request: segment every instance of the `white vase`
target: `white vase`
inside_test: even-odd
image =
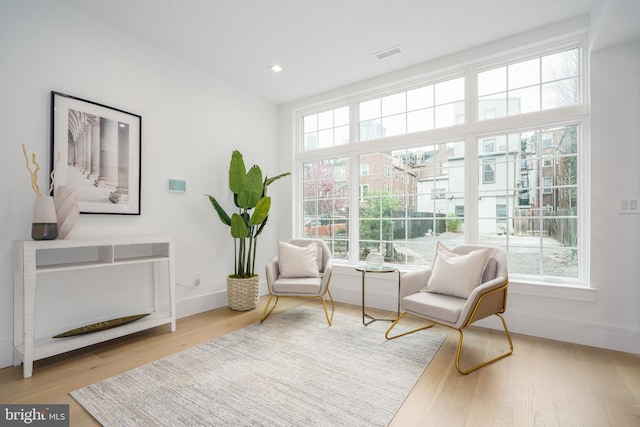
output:
[[[77,200],[77,194],[74,187],[65,185],[60,185],[55,188],[55,193],[54,198],[56,215],[58,224],[59,238],[64,239],[75,239],[79,215],[79,208]]]
[[[31,235],[34,240],[53,240],[57,239],[59,235],[54,200],[52,196],[37,196],[36,199],[34,208]]]

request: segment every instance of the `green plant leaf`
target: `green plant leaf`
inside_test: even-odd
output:
[[[239,194],[243,185],[243,182],[246,176],[246,169],[242,154],[239,151],[235,150],[232,154],[229,171],[229,187],[231,191],[235,194]]]
[[[208,195],[210,201],[212,205],[215,209],[221,221],[225,224],[229,226],[231,225],[231,220],[227,213],[217,201],[215,198],[210,195]]]
[[[263,188],[263,197],[267,195],[267,189],[268,185],[281,178],[292,174],[288,172],[276,176],[271,178],[267,178],[265,175],[265,178]]]
[[[249,235],[249,230],[242,216],[238,214],[234,213],[231,218],[231,233],[232,237],[239,239],[247,238]]]
[[[237,201],[239,207],[246,209],[254,208],[258,202],[262,197],[262,174],[261,169],[254,164],[247,173],[240,190]]]
[[[249,223],[250,226],[257,225],[263,223],[266,219],[269,213],[271,202],[271,197],[264,197],[259,200],[251,217]]]

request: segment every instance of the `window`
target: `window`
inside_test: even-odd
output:
[[[495,167],[496,162],[495,159],[485,159],[482,163],[483,176],[482,180],[483,184],[489,184],[495,182]]]
[[[494,153],[496,150],[496,139],[494,138],[483,139],[483,152],[486,153]]]
[[[534,58],[478,73],[478,108],[480,120],[508,116],[549,109],[578,103],[578,86],[579,54],[578,47],[568,50]]]
[[[341,108],[325,111],[315,114],[308,115],[303,118],[303,151],[313,150],[321,148],[325,148],[349,143],[349,107],[341,107]]]
[[[302,186],[303,232],[304,237],[322,238],[326,241],[336,258],[347,259],[347,250],[348,230],[346,222],[348,207],[349,192],[348,181],[348,171],[348,162],[346,158],[335,158],[331,159],[303,163]]]
[[[505,154],[496,160],[495,171],[497,184],[487,187],[481,184],[479,190],[479,242],[496,243],[496,234],[507,236],[498,242],[508,250],[510,273],[541,276],[553,276],[571,279],[578,279],[578,199],[578,125],[567,126],[512,133],[505,136],[510,142],[511,154]],[[554,156],[557,166],[548,171],[537,166],[542,164],[540,154]],[[545,139],[540,136],[550,134],[551,146],[545,147]],[[519,167],[523,163],[532,167]]]
[[[367,186],[367,193],[363,192],[358,208],[360,219],[358,228],[359,236],[358,258],[364,260],[367,254],[373,251],[383,254],[386,262],[404,264],[423,264],[433,262],[435,240],[426,243],[423,239],[429,234],[443,235],[450,229],[452,242],[462,243],[464,239],[463,228],[463,217],[456,215],[455,209],[456,203],[464,203],[464,141],[400,149],[376,154],[360,154],[359,161],[361,165],[379,162],[383,160],[392,162],[396,167],[400,176],[411,175],[420,170],[425,178],[420,180],[412,179],[398,181],[392,191],[387,191],[387,186],[381,185],[381,177],[374,174],[360,178],[360,187]]]
[[[359,117],[359,140],[363,141],[401,135],[464,123],[464,96],[465,86],[463,77],[457,78],[362,102],[358,105]]]
[[[464,69],[430,82],[400,82],[395,90],[387,86],[382,93],[377,89],[345,98],[343,110],[355,112],[355,123],[335,122],[337,108],[300,115],[298,125],[304,129],[297,157],[305,172],[303,196],[304,219],[320,219],[320,225],[307,230],[331,243],[336,259],[356,263],[373,250],[382,253],[387,264],[428,265],[432,263],[437,240],[451,246],[464,242],[483,243],[503,247],[508,253],[511,276],[532,282],[584,284],[587,265],[584,234],[588,229],[579,195],[590,179],[580,167],[585,142],[582,137],[589,109],[581,92],[580,45],[570,48],[565,45],[553,52],[547,45],[527,58],[506,56],[500,64],[464,64]],[[335,140],[317,146],[325,151],[312,154],[311,144],[321,131],[320,121],[329,111],[334,121],[325,120],[324,130],[347,125],[347,134],[356,135],[356,141],[343,140],[350,147],[339,147]],[[513,120],[508,116],[528,114],[523,120]],[[324,232],[322,221],[335,225]],[[476,88],[478,97],[467,102]],[[349,164],[360,173],[349,173]],[[382,140],[374,144],[365,143],[373,139]],[[359,193],[350,197],[349,188]],[[465,117],[465,106],[472,119]]]

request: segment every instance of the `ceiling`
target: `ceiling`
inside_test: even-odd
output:
[[[387,73],[589,12],[597,1],[609,1],[640,4],[636,0],[326,0],[58,0],[108,25],[278,105]],[[379,60],[372,54],[396,46],[401,47],[401,53]],[[284,70],[276,74],[268,68],[275,63],[281,65]],[[635,18],[630,25],[640,28]]]

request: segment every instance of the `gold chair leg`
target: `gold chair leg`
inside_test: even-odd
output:
[[[402,312],[398,318],[392,323],[388,329],[385,334],[385,338],[388,340],[394,339],[400,337],[416,332],[427,329],[432,327],[437,323],[433,322],[429,325],[418,328],[407,332],[391,336],[389,335],[391,331],[399,322],[404,316],[407,312]]]
[[[332,324],[332,320],[334,315],[335,309],[335,304],[331,294],[328,288],[327,287],[327,292],[330,298],[332,311],[331,316],[329,316],[328,312],[325,298],[322,296],[319,297],[322,301],[326,319],[330,327]]]
[[[462,329],[459,329],[459,341],[456,356],[455,362],[456,368],[460,374],[465,375],[478,369],[488,364],[496,361],[506,357],[513,353],[513,344],[505,321],[502,315],[496,313],[494,314],[501,319],[503,326],[505,334],[509,343],[510,350],[509,351],[494,358],[479,364],[466,370],[462,370],[459,365],[459,361],[462,347],[463,339],[463,333]]]
[[[262,323],[272,312],[275,308],[279,300],[279,297],[276,297],[275,300],[273,307],[267,312],[267,308],[268,309],[272,299],[273,299],[273,295],[270,295],[266,305],[263,311],[260,321]]]

